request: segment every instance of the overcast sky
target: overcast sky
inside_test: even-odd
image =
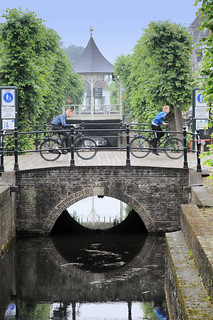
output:
[[[93,37],[101,53],[113,64],[117,57],[122,54],[131,54],[134,47],[141,36],[143,28],[147,28],[148,24],[152,21],[158,21],[171,20],[172,22],[179,23],[187,27],[192,23],[196,16],[197,9],[194,5],[195,0],[133,0],[129,1],[113,0],[104,1],[92,0],[61,0],[57,1],[47,0],[0,0],[0,12],[1,16],[6,8],[18,8],[22,7],[22,9],[36,12],[39,18],[43,19],[46,26],[54,29],[60,36],[65,47],[71,44],[79,46],[86,47],[90,37],[90,26],[93,26]],[[0,22],[4,22],[4,18],[0,17]]]

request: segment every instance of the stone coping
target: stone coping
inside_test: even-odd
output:
[[[171,267],[175,283],[175,288],[177,293],[177,297],[180,308],[181,314],[178,319],[186,319],[191,320],[195,319],[200,320],[208,320],[213,319],[213,305],[210,303],[207,291],[203,284],[201,276],[200,276],[194,259],[191,253],[190,247],[187,244],[183,234],[181,231],[171,233],[167,233],[166,236],[167,245],[168,249],[169,263]],[[170,305],[169,301],[167,305]]]
[[[200,209],[194,204],[189,204],[187,205],[181,205],[182,212],[181,213],[181,228],[186,240],[195,259],[199,272],[201,275],[204,283],[213,302],[213,208],[204,208]]]

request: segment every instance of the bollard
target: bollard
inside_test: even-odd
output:
[[[200,136],[200,132],[198,129],[196,132],[197,148],[197,172],[202,172],[201,165],[200,154],[201,156],[201,143]]]
[[[0,172],[4,172],[4,131],[2,128],[0,135]]]
[[[130,167],[130,139],[129,132],[130,134],[129,126],[127,123],[126,128],[126,144],[127,142],[126,149],[126,166],[129,167]]]
[[[183,168],[188,168],[187,154],[187,150],[186,137],[187,132],[186,131],[186,127],[183,127],[183,137],[184,151],[184,163]]]
[[[202,140],[201,143],[201,152],[202,154],[205,150],[205,141]]]
[[[15,142],[14,157],[15,157],[14,170],[17,171],[19,170],[18,157],[18,129],[17,126],[14,130],[14,138]]]
[[[70,166],[75,166],[74,153],[74,128],[75,127],[71,126],[71,133],[69,139],[71,140],[69,141],[70,149],[71,157],[70,162]]]

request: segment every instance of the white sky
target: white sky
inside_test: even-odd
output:
[[[105,221],[109,221],[110,216],[112,221],[116,218],[120,219],[120,208],[121,204],[119,200],[112,198],[104,196],[104,198],[99,198],[96,196],[95,195],[94,200],[95,218],[96,216],[98,222],[98,216],[100,217],[100,221],[104,221],[104,217],[105,217]],[[92,221],[92,216],[91,211],[92,213],[93,202],[92,197],[89,197],[79,201],[68,208],[68,212],[72,215],[74,210],[75,211],[77,212],[77,216],[84,221],[89,220],[87,221]],[[123,205],[123,215],[125,215],[125,210],[126,204],[122,203]]]
[[[58,1],[46,0],[0,0],[0,14],[2,17],[3,11],[7,8],[18,8],[22,7],[22,9],[36,12],[39,18],[43,19],[46,26],[54,29],[61,37],[65,47],[71,44],[86,47],[90,37],[89,27],[93,25],[93,37],[101,53],[113,64],[117,57],[122,54],[131,54],[134,47],[142,34],[142,29],[147,27],[151,21],[158,21],[171,20],[172,22],[179,23],[187,27],[192,23],[196,16],[197,9],[194,5],[195,0],[131,0],[133,1],[110,0],[102,2],[98,0],[62,0]],[[0,22],[4,22],[4,18],[0,17]]]

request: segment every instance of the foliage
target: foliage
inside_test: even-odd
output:
[[[132,55],[126,62],[122,56],[115,62],[120,66],[122,61],[124,65],[118,68],[118,74],[124,87],[128,89],[125,95],[126,99],[135,118],[141,122],[150,122],[153,117],[157,112],[162,110],[163,105],[170,105],[172,109],[179,108],[183,111],[191,102],[192,80],[192,74],[190,62],[190,56],[192,48],[192,39],[190,33],[183,27],[177,24],[172,23],[168,21],[163,22],[159,21],[150,23],[135,47]]]
[[[124,94],[123,105],[124,113],[131,113],[131,107],[129,103],[129,99],[131,88],[131,86],[129,82],[129,77],[131,69],[131,55],[127,55],[127,56],[122,55],[118,57],[114,65],[114,70],[113,68],[114,74],[117,78],[118,77],[120,82],[125,89]]]
[[[159,319],[157,315],[155,314],[154,309],[154,303],[152,302],[142,302],[141,305],[144,315],[144,318],[148,320],[148,319],[152,320],[156,320]]]
[[[112,81],[109,86],[110,94],[110,104],[115,105],[119,104],[119,87],[118,83],[117,83],[114,81]]]
[[[132,210],[132,208],[128,205],[126,205],[125,210],[125,219],[127,217]]]
[[[73,45],[75,44],[73,44],[69,45],[66,49],[66,47],[63,48],[65,52],[69,59],[69,60],[72,64],[80,57],[84,50],[84,47]]]
[[[209,30],[209,32],[207,36],[203,37],[200,41],[201,44],[203,48],[204,48],[203,53],[202,65],[199,71],[200,79],[201,82],[203,86],[206,101],[211,103],[213,100],[213,89],[212,91],[213,85],[213,26],[212,22],[213,18],[213,10],[212,1],[210,0],[196,0],[195,3],[197,6],[200,1],[202,3],[200,8],[198,12],[201,16],[201,23],[199,29],[202,30]]]
[[[201,89],[203,90],[204,101],[210,106],[210,116],[212,107],[213,96],[213,23],[212,25],[213,17],[213,8],[211,0],[196,0],[194,5],[202,4],[198,12],[201,16],[201,24],[199,28],[201,30],[205,30],[209,31],[207,36],[201,39],[200,42],[203,48],[203,57],[201,67],[199,70],[198,74],[200,82]],[[210,150],[202,155],[210,156],[213,151],[213,145],[209,145]],[[210,166],[213,166],[213,160],[210,158],[204,162]],[[209,128],[213,128],[213,120],[211,117],[209,120]],[[210,137],[213,139],[213,132]],[[213,176],[212,177],[213,180]]]
[[[36,304],[30,303],[32,304],[22,301],[20,303],[20,311],[19,309],[21,319],[23,320],[34,319],[38,319],[42,320],[49,319],[50,311],[50,305],[48,304]]]
[[[1,57],[0,64],[0,86],[17,86],[19,95],[18,106],[19,104],[18,121],[18,126],[20,131],[29,131],[34,129],[35,123],[51,118],[56,114],[60,112],[66,98],[69,98],[75,102],[81,98],[83,94],[83,84],[79,77],[75,74],[72,67],[59,43],[60,38],[54,30],[46,27],[41,19],[33,12],[24,12],[20,9],[7,9],[3,16],[7,21],[0,27],[0,53]],[[32,139],[26,139],[23,143],[22,148],[30,147],[32,144]],[[8,140],[6,143],[11,144]]]

